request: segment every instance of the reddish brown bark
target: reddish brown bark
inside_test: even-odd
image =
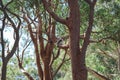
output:
[[[80,12],[78,2],[78,0],[68,0],[68,4],[70,9],[70,14],[68,18],[66,19],[59,18],[50,8],[50,3],[45,0],[41,0],[43,1],[43,4],[45,8],[52,17],[57,21],[61,23],[66,25],[68,27],[69,31],[69,35],[70,43],[69,45],[71,58],[72,70],[72,72],[73,80],[78,80],[82,79],[83,80],[87,80],[87,70],[85,64],[85,56],[87,48],[87,47],[89,44],[90,34],[92,30],[93,20],[94,6],[96,2],[96,0],[91,1],[89,0],[84,0],[89,4],[90,8],[90,12],[89,15],[90,13],[89,20],[89,25],[86,31],[86,33],[83,44],[81,52],[80,49],[79,44],[80,36],[79,38],[80,32]],[[36,56],[37,57],[36,61],[38,61],[37,64],[37,65],[39,64],[40,66],[40,57],[41,55],[42,60],[44,64],[44,69],[42,73],[42,74],[44,77],[44,79],[42,80],[51,80],[50,73],[50,68],[49,64],[50,65],[51,56],[53,49],[54,44],[53,46],[54,39],[53,41],[54,38],[49,35],[50,33],[49,29],[47,33],[48,38],[48,42],[45,48],[44,47],[44,42],[42,36],[42,22],[40,21],[40,17],[38,16],[39,23],[40,25],[39,24],[38,35],[37,33],[38,37],[36,38],[34,38],[32,39],[34,43],[36,52],[37,53]],[[40,48],[40,52],[39,52],[38,47],[35,47],[39,45],[37,45],[37,41],[34,40],[38,40],[36,39],[39,38]],[[32,32],[29,26],[30,35],[31,34],[32,34]],[[50,22],[50,27],[47,29],[51,28],[51,24]],[[31,37],[35,37],[32,35],[31,35]],[[38,10],[37,15],[39,12]],[[37,54],[40,54],[40,56],[39,55]],[[55,34],[54,32],[53,34]]]
[[[44,55],[42,56],[42,60],[44,64],[44,80],[52,80],[52,76],[50,75],[52,75],[51,71],[50,67],[51,69],[50,65],[51,61],[51,56],[53,51],[54,45],[55,29],[55,26],[50,25],[50,27],[48,31],[48,41],[44,50]]]
[[[80,28],[80,13],[79,9],[78,0],[68,0],[68,2],[70,9],[70,16],[68,20],[68,25],[70,37],[70,51],[71,57],[72,71],[73,80],[78,80],[82,79],[83,80],[87,80],[87,71],[85,65],[85,54],[81,53],[80,54],[79,42]],[[77,5],[74,5],[75,4]]]
[[[88,44],[89,46],[90,41],[90,37],[92,30],[93,23],[94,19],[93,20],[94,16],[94,7],[96,3],[96,0],[91,1],[89,0],[84,0],[89,4],[90,10],[89,15],[89,19],[88,28],[87,28],[84,40],[82,48],[82,53],[84,53],[85,55],[87,48]]]
[[[69,29],[70,42],[69,49],[70,47],[71,58],[72,68],[72,72],[73,80],[78,80],[82,79],[83,80],[87,80],[87,71],[85,65],[85,53],[80,52],[79,43],[80,27],[80,13],[79,9],[78,0],[68,0],[68,4],[70,9],[70,15],[66,21],[65,20],[60,18],[54,14],[55,13],[51,11],[48,7],[48,2],[47,4],[46,0],[43,0],[43,3],[45,8],[48,12],[49,13],[51,14],[54,19],[63,24],[66,24]]]
[[[27,15],[28,16],[24,16],[25,20],[28,24],[28,29],[30,33],[31,38],[34,44],[36,57],[36,62],[38,70],[38,73],[41,80],[52,80],[50,65],[51,57],[53,51],[55,35],[55,28],[54,24],[51,24],[51,21],[48,29],[47,31],[49,32],[46,32],[47,36],[48,36],[48,40],[46,41],[48,41],[46,45],[44,44],[44,40],[42,36],[42,32],[43,34],[42,29],[42,23],[41,18],[42,17],[38,16],[38,22],[39,22],[37,26],[38,27],[37,30],[36,35],[33,33],[30,23],[28,19],[29,16]],[[43,64],[43,67],[41,67],[41,63],[40,65],[41,61]],[[36,14],[39,14],[39,11],[37,11]],[[40,49],[39,47],[40,45]],[[41,60],[42,58],[42,61]]]
[[[24,18],[28,25],[28,29],[30,33],[31,38],[34,44],[35,49],[36,61],[37,66],[38,70],[38,74],[40,79],[43,80],[43,72],[40,62],[41,61],[40,58],[39,49],[38,51],[39,47],[38,49],[38,42],[37,41],[38,37],[37,39],[36,34],[34,37],[33,33],[30,23],[28,19],[28,15],[26,16],[24,16]],[[40,20],[39,21],[40,23]]]
[[[44,61],[44,80],[53,80],[51,78],[50,71],[49,62],[46,58],[46,61]]]

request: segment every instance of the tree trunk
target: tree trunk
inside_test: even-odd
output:
[[[2,67],[2,73],[1,80],[6,80],[7,68],[7,63],[4,61],[3,60]]]
[[[68,19],[68,25],[70,37],[70,50],[71,58],[72,70],[72,74],[73,80],[87,80],[87,71],[85,65],[85,53],[81,53],[80,50],[79,46],[79,42],[80,38],[79,40],[80,30],[80,12],[78,2],[78,0],[68,0],[68,2],[70,9],[70,17]]]
[[[72,70],[72,74],[73,80],[87,80],[87,70],[85,66],[85,55],[86,51],[80,52],[79,43],[79,39],[80,41],[79,37],[80,33],[80,11],[79,7],[78,0],[68,0],[68,4],[70,11],[69,17],[67,18],[65,19],[67,20],[59,18],[49,7],[49,2],[48,4],[46,0],[42,0],[45,8],[52,17],[53,18],[57,21],[61,23],[66,25],[68,27],[70,36],[70,43],[69,45],[71,58]],[[87,0],[87,1],[91,3],[91,1]]]
[[[49,63],[47,60],[47,58],[44,62],[44,80],[52,80],[50,76],[50,72]]]
[[[70,49],[71,57],[72,71],[73,80],[87,80],[87,71],[85,65],[85,54],[81,53],[80,54],[79,43],[79,33],[78,32],[79,28],[77,31],[77,27],[75,31],[74,28],[70,34]]]

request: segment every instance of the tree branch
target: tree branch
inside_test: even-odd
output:
[[[19,29],[21,24],[21,20],[19,16],[19,15],[16,14],[11,11],[7,8],[6,9],[9,13],[13,15],[17,18],[19,22],[17,28]]]
[[[93,70],[88,67],[87,70],[91,73],[96,77],[100,79],[101,80],[110,80],[110,79],[97,72]]]
[[[4,38],[3,40],[4,36],[3,31],[4,31],[5,25],[6,16],[4,14],[4,17],[2,21],[2,27],[0,31],[1,33],[0,37],[1,35],[1,40],[2,52],[2,62],[4,62],[5,58],[5,50],[4,52],[5,47],[4,42]]]
[[[94,19],[94,7],[96,0],[93,1],[94,4],[89,4],[90,6],[89,21],[88,26],[85,36],[82,48],[82,52],[85,53],[88,45],[89,45],[90,41],[89,41],[92,30],[93,23]],[[88,1],[90,0],[85,0]]]
[[[27,41],[26,44],[24,45],[26,45],[23,50],[22,53],[22,58],[21,62],[23,62],[23,58],[25,50],[27,49],[31,42],[30,40],[27,44]]]
[[[50,2],[49,4],[46,0],[42,0],[44,7],[47,11],[52,17],[52,18],[61,23],[66,25],[66,20],[59,17],[58,16],[58,15],[53,12],[50,8]]]
[[[30,80],[34,80],[32,76],[27,72],[25,70],[22,65],[22,61],[21,63],[19,56],[16,56],[18,60],[18,65],[23,74]]]
[[[8,8],[6,7],[14,1],[12,0],[8,2],[5,6],[5,8]]]
[[[91,0],[84,0],[89,4],[93,3],[91,1]]]
[[[89,0],[85,0],[90,6],[94,6],[96,4],[97,0],[92,0],[94,1]]]
[[[35,38],[32,32],[33,32],[32,29],[31,25],[28,18],[26,17],[29,15],[25,16],[24,14],[24,18],[28,25],[28,29],[30,33],[30,36],[34,44],[36,57],[36,62],[38,70],[38,74],[41,80],[43,79],[43,72],[40,62],[40,58],[39,52],[38,48],[39,50],[38,46],[37,37]],[[42,45],[44,46],[43,43]],[[39,27],[40,27],[40,26],[39,25]],[[41,48],[41,45],[40,46]]]
[[[66,50],[63,58],[61,63],[58,67],[53,75],[54,76],[55,76],[64,63],[70,59],[65,60],[66,54],[67,54],[67,50]]]

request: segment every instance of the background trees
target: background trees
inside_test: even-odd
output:
[[[100,1],[92,0],[94,1],[88,0],[70,0],[66,1],[66,0],[61,1],[51,0],[48,1],[44,0],[23,0],[25,1],[15,0],[10,1],[5,0],[3,1],[1,0],[0,8],[1,12],[1,27],[2,25],[1,32],[1,61],[0,65],[3,66],[7,64],[5,60],[7,60],[8,63],[7,75],[7,79],[11,80],[14,79],[23,79],[23,80],[27,78],[31,80],[36,79],[47,80],[51,80],[55,79],[56,80],[62,79],[68,80],[66,79],[72,80],[71,73],[73,74],[73,80],[80,80],[82,77],[82,80],[91,79],[103,79],[105,80],[110,79],[115,80],[119,80],[120,59],[119,42],[120,42],[119,37],[119,9],[120,5],[119,0],[114,0]],[[5,76],[4,71],[6,69],[1,69],[2,75],[2,80],[5,80]],[[13,37],[8,37],[7,39],[6,33],[11,32]],[[93,22],[93,12],[94,14],[94,25]],[[8,55],[11,55],[8,60],[7,57]],[[12,44],[11,38],[14,40]],[[72,71],[70,65],[72,63]],[[12,77],[11,74],[16,74]],[[20,67],[16,69],[17,65]],[[89,73],[87,76],[87,69]],[[6,54],[8,52],[11,54]],[[10,58],[12,59],[8,62]],[[5,55],[5,59],[4,56],[2,56]],[[18,43],[19,40],[19,45]],[[5,68],[7,67],[2,67]]]
[[[19,40],[19,29],[21,24],[21,20],[20,20],[19,16],[12,12],[8,9],[8,5],[13,1],[8,2],[5,6],[4,4],[1,0],[0,2],[0,7],[1,5],[0,9],[2,13],[1,12],[2,17],[1,15],[2,23],[1,21],[2,26],[1,24],[1,31],[0,29],[1,33],[1,39],[2,53],[2,74],[1,72],[2,76],[1,79],[4,80],[6,80],[6,72],[7,68],[6,70],[8,62],[10,59],[14,54],[18,46]],[[4,37],[4,33],[3,35],[4,29],[6,26],[6,24],[9,28],[10,26],[14,31],[14,37],[13,35],[14,39],[14,42],[12,47],[10,51],[9,48],[9,44],[11,43],[7,42],[8,41],[10,40],[8,40],[7,39],[5,43]],[[13,17],[13,18],[12,20],[9,16],[10,13]],[[15,20],[19,22],[17,23],[16,25]],[[4,49],[7,48],[7,50]],[[6,47],[5,45],[6,44]]]

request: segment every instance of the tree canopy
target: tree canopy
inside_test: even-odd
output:
[[[120,0],[0,0],[0,64],[1,72],[0,74],[1,80],[27,80],[25,79],[32,80],[119,80],[120,68],[120,25]]]

